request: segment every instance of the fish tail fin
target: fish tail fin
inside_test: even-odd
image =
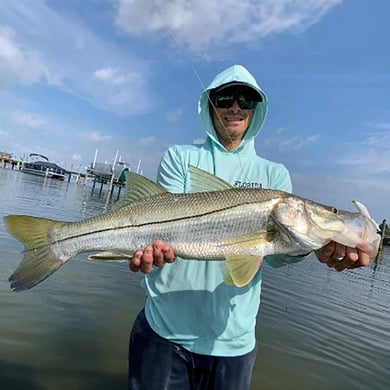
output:
[[[19,291],[30,289],[44,280],[59,268],[66,260],[57,258],[52,251],[49,239],[49,230],[58,222],[53,220],[21,215],[11,215],[4,218],[5,224],[9,232],[25,246],[24,257],[18,267],[9,278],[12,290]]]

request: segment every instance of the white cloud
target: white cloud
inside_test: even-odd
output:
[[[10,83],[14,81],[24,84],[31,84],[39,82],[47,82],[48,84],[57,85],[61,83],[60,77],[51,73],[44,62],[41,53],[38,51],[24,46],[24,45],[17,41],[14,31],[7,27],[0,27],[0,84]]]
[[[370,147],[374,147],[380,149],[387,149],[390,156],[390,123],[382,122],[372,123],[368,125],[372,130],[369,131],[366,138],[362,141],[363,145],[367,145]]]
[[[154,136],[148,136],[150,137],[146,137],[140,138],[137,142],[137,144],[144,146],[148,146],[153,145],[158,143],[158,141],[156,137]]]
[[[274,135],[270,138],[265,139],[261,141],[261,145],[262,149],[276,149],[282,152],[293,150],[299,150],[307,146],[316,142],[320,139],[320,135],[318,134],[308,136],[304,137],[299,136],[295,136],[288,138],[285,137],[285,129],[276,131]]]
[[[123,51],[95,31],[79,17],[71,17],[59,6],[54,3],[50,4],[43,0],[35,0],[33,8],[27,1],[10,1],[0,2],[0,85],[15,82],[29,85],[40,82],[59,87],[62,92],[69,93],[97,107],[118,115],[131,115],[148,111],[151,100],[148,96],[148,86],[145,81],[148,70],[148,64],[127,51]],[[91,12],[101,12],[101,8],[91,7]],[[105,14],[104,21],[108,23],[113,21]]]
[[[88,93],[93,96],[94,104],[101,108],[111,111],[119,115],[129,115],[143,113],[149,108],[150,99],[148,99],[145,90],[146,79],[139,73],[134,71],[125,71],[115,67],[104,67],[93,72],[93,79],[90,80],[88,87]]]
[[[82,160],[82,156],[79,154],[73,154],[71,158],[72,161],[80,162]]]
[[[363,144],[372,146],[376,146],[382,148],[386,148],[390,149],[390,134],[386,133],[379,133],[371,135],[363,141]]]
[[[390,173],[390,164],[388,163],[390,154],[390,147],[384,149],[373,148],[356,151],[348,154],[342,159],[337,162],[341,165],[348,166],[350,170],[354,168],[359,177],[366,177],[371,175],[375,175],[383,173]]]
[[[282,151],[294,149],[297,150],[301,149],[304,147],[317,141],[320,137],[319,135],[315,135],[304,138],[294,137],[281,142],[280,141],[279,148]]]
[[[369,123],[368,126],[379,130],[390,130],[390,123],[386,122],[377,122],[375,123]]]
[[[16,124],[30,128],[34,128],[34,129],[46,127],[44,126],[47,125],[49,121],[47,117],[35,113],[29,112],[15,111],[11,113],[10,118]]]
[[[178,123],[183,115],[183,110],[180,108],[173,110],[167,113],[166,116],[167,120],[172,123]]]
[[[128,84],[135,84],[142,85],[144,81],[141,75],[133,72],[123,73],[119,69],[115,68],[107,67],[94,72],[95,77],[103,82],[109,86],[122,86]]]
[[[100,133],[102,132],[98,131],[89,131],[91,132],[84,133],[83,136],[88,139],[94,142],[101,142],[109,140],[113,139],[111,135],[105,135]]]
[[[217,46],[226,46],[230,44],[252,44],[265,37],[278,33],[294,30],[303,30],[317,22],[336,5],[342,2],[342,0],[231,0],[199,0],[195,1],[189,0],[178,1],[154,0],[146,2],[142,0],[117,0],[117,13],[116,22],[119,27],[131,34],[144,34],[148,33],[171,39],[172,43],[186,46],[195,51],[205,50]]]

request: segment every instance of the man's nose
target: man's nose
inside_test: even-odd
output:
[[[233,104],[230,109],[234,112],[237,112],[241,110],[241,109],[238,103],[237,99],[236,98],[233,102]]]

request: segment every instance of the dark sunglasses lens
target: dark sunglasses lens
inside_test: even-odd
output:
[[[241,109],[253,109],[256,105],[256,101],[253,100],[249,98],[244,95],[239,95],[238,98],[238,103]]]
[[[216,95],[214,99],[214,105],[218,108],[228,108],[232,107],[234,103],[235,97],[234,95],[225,95],[227,96],[220,95]]]
[[[237,100],[240,108],[243,109],[252,109],[256,106],[257,102],[254,100],[241,94],[237,95],[233,94],[229,95],[218,95],[214,97],[214,102],[215,107],[220,108],[229,108],[233,106],[235,100]]]

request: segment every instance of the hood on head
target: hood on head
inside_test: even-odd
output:
[[[209,97],[210,91],[215,89],[223,85],[236,82],[246,85],[254,89],[260,96],[262,101],[256,107],[249,127],[245,134],[240,146],[236,149],[239,149],[258,134],[265,120],[267,109],[267,98],[265,94],[261,89],[252,75],[246,68],[241,65],[233,65],[217,75],[210,84],[203,92],[198,103],[198,110],[201,120],[201,122],[208,136],[216,143],[221,146],[212,122],[209,109]]]

